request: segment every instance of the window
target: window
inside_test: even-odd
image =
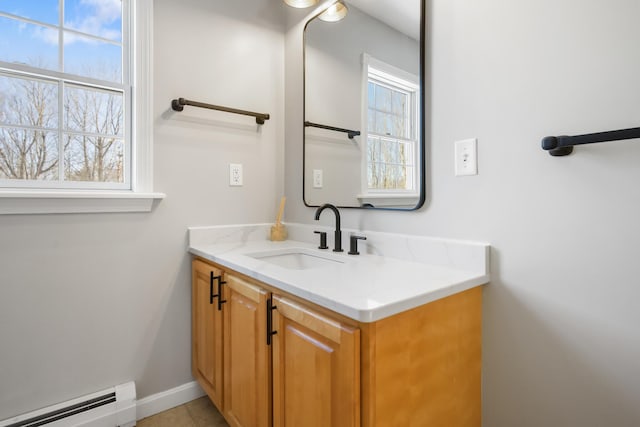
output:
[[[419,91],[418,77],[366,55],[363,60],[366,86],[365,101],[365,122],[363,126],[366,131],[366,148],[365,152],[366,176],[363,192],[368,197],[382,196],[387,197],[391,195],[417,197],[417,170],[419,123],[418,119]]]
[[[105,197],[113,200],[119,198],[160,198],[164,195],[150,193],[151,148],[150,131],[150,56],[152,0],[2,0],[0,4],[0,190],[1,203],[10,198],[41,197],[60,199],[66,194],[75,199],[90,193],[91,198]]]

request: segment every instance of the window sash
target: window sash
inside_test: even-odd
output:
[[[121,17],[122,27],[121,41],[113,40],[80,31],[64,26],[64,0],[60,0],[58,25],[35,20],[0,11],[0,16],[18,21],[45,27],[58,31],[58,70],[53,70],[36,67],[21,63],[0,62],[0,75],[21,79],[34,79],[58,85],[58,127],[53,129],[28,126],[18,124],[0,123],[3,128],[33,131],[56,132],[58,141],[58,179],[49,181],[41,180],[0,179],[0,188],[37,189],[86,189],[133,190],[133,148],[132,139],[133,111],[131,80],[132,82],[132,60],[130,8],[130,0],[122,0],[122,13]],[[123,182],[71,181],[64,178],[65,165],[64,140],[67,135],[78,135],[86,137],[102,137],[122,140],[124,144]],[[67,128],[64,117],[65,88],[69,86],[89,90],[104,91],[122,95],[123,135],[115,135],[96,133]],[[109,81],[75,74],[64,71],[64,46],[63,41],[64,33],[73,34],[121,47],[121,73],[120,82]]]
[[[419,110],[418,105],[419,85],[408,79],[413,78],[417,83],[417,79],[405,72],[368,56],[364,53],[363,58],[363,127],[366,131],[364,142],[366,146],[363,151],[363,177],[362,190],[365,198],[367,194],[393,194],[416,195],[418,191],[416,187],[418,170],[417,159],[418,154]],[[370,187],[369,176],[370,167],[373,167],[369,157],[369,146],[372,140],[395,142],[397,144],[407,143],[411,145],[411,154],[402,165],[396,162],[386,162],[379,158],[375,163],[379,165],[389,165],[393,167],[399,166],[405,169],[406,188],[385,188]],[[408,96],[408,101],[404,107],[402,116],[393,113],[393,106],[391,106],[391,112],[369,107],[368,86],[370,82],[376,85],[384,87]],[[383,134],[376,131],[376,119],[370,120],[369,113],[379,111],[385,114],[400,117],[404,120],[405,136]],[[369,127],[373,122],[373,129]],[[384,177],[378,175],[379,179]]]
[[[414,140],[408,139],[395,138],[382,135],[369,134],[367,138],[368,147],[372,140],[377,140],[380,145],[384,142],[394,145],[399,149],[401,144],[408,144],[410,152],[406,157],[404,162],[389,160],[380,157],[374,160],[370,158],[368,148],[367,151],[367,192],[372,193],[385,193],[389,192],[398,193],[409,193],[413,194],[415,191],[415,172],[416,164],[415,159],[416,157]],[[377,186],[372,186],[369,180],[369,168],[375,168],[379,166],[383,166],[387,169],[387,167],[404,169],[405,188],[381,188]],[[379,180],[385,177],[379,174],[376,178]]]
[[[100,79],[94,79],[80,75],[64,71],[64,53],[65,49],[64,40],[64,33],[70,34],[120,47],[121,49],[121,74],[119,82],[104,81],[107,87],[114,87],[117,85],[121,87],[129,85],[129,80],[131,76],[128,66],[128,59],[130,54],[129,37],[130,30],[129,13],[129,0],[122,0],[122,13],[121,17],[122,27],[122,34],[121,41],[114,40],[81,31],[64,25],[64,0],[60,0],[59,20],[57,25],[27,18],[22,16],[0,11],[0,16],[5,18],[54,30],[58,33],[57,56],[58,58],[57,69],[53,70],[44,68],[34,67],[23,64],[0,61],[6,68],[16,70],[22,69],[27,73],[31,72],[36,74],[47,75],[58,78],[72,80],[78,79],[92,85],[92,82],[100,82]]]
[[[370,77],[368,83],[373,84],[374,88],[379,87],[383,87],[392,91],[391,95],[398,93],[406,97],[408,101],[405,104],[401,114],[394,113],[392,104],[389,111],[379,108],[375,104],[373,107],[369,106],[367,114],[374,112],[373,120],[369,115],[367,122],[367,132],[370,134],[375,134],[383,136],[388,136],[396,138],[407,138],[412,140],[416,139],[416,126],[412,117],[415,101],[415,93],[386,83],[386,82]],[[399,118],[404,123],[402,136],[394,133],[384,134],[377,132],[378,124],[376,112],[384,116],[389,116],[393,118]],[[375,89],[376,93],[376,102],[377,100],[377,89]]]

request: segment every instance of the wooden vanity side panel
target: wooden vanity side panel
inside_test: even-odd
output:
[[[363,426],[370,427],[404,426],[423,427],[481,427],[481,323],[482,287],[477,287],[373,323],[362,325],[362,408]]]

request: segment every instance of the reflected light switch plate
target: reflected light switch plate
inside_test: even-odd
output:
[[[314,169],[313,172],[313,188],[317,188],[318,189],[323,187],[323,170],[319,169]]]

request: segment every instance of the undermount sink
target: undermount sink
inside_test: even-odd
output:
[[[335,258],[328,254],[326,255],[310,249],[300,248],[290,248],[286,249],[279,249],[248,254],[247,256],[288,269],[298,270],[302,270],[332,266],[344,263],[344,261]]]

